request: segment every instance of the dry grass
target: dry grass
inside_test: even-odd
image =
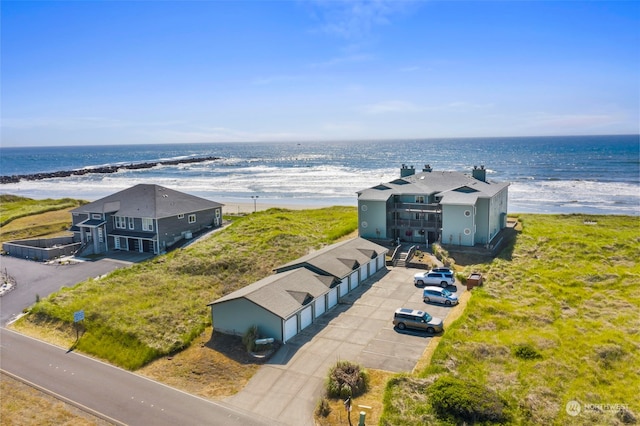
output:
[[[3,426],[37,426],[45,425],[104,426],[111,424],[105,421],[53,397],[7,375],[0,373],[0,421]]]
[[[211,399],[219,399],[233,395],[243,388],[264,361],[250,356],[243,345],[240,337],[221,334],[214,334],[212,328],[208,327],[193,343],[190,347],[172,356],[159,359],[137,371],[140,374],[192,394]]]
[[[378,424],[383,407],[383,396],[385,387],[388,380],[396,374],[380,370],[375,370],[367,369],[370,379],[370,386],[369,391],[357,398],[353,398],[352,405],[351,420],[352,424],[358,424],[359,414],[362,411],[366,413],[366,424],[372,425]],[[337,400],[331,399],[329,403],[331,410],[330,414],[326,417],[320,417],[316,416],[316,424],[319,426],[335,426],[348,424],[348,417],[342,400],[338,399]]]

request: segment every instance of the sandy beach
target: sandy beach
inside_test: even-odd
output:
[[[265,200],[265,202],[257,201],[254,206],[254,202],[239,202],[231,200],[218,199],[215,201],[224,205],[222,209],[222,214],[244,214],[251,213],[255,211],[260,211],[267,210],[271,208],[281,208],[294,210],[317,209],[337,205],[329,203],[325,204],[315,202],[311,203],[295,202],[289,202],[284,201],[280,202],[275,202],[272,200]]]

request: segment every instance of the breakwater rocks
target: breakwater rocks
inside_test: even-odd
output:
[[[116,165],[65,171],[60,171],[22,175],[0,176],[0,184],[17,183],[23,180],[40,180],[52,178],[62,178],[72,176],[79,176],[87,174],[106,174],[118,172],[120,170],[131,170],[148,169],[156,166],[165,165],[175,165],[197,163],[209,161],[219,160],[220,157],[201,157],[162,161],[153,162],[135,163],[123,165]]]

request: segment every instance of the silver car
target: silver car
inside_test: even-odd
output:
[[[445,272],[437,272],[430,271],[426,272],[421,272],[414,275],[414,284],[419,287],[427,285],[438,285],[445,288],[455,283],[455,279],[452,274],[449,274]]]
[[[407,328],[422,330],[432,333],[443,331],[443,319],[433,317],[424,311],[405,308],[400,308],[395,311],[393,323],[398,329],[403,330]]]
[[[425,303],[431,302],[435,302],[444,304],[449,306],[454,305],[458,303],[458,296],[446,289],[440,287],[432,286],[428,286],[423,288],[423,299]]]

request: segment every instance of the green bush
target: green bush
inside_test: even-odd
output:
[[[242,341],[248,352],[254,351],[256,346],[255,341],[258,337],[258,329],[256,325],[252,325],[254,326],[249,327],[242,337]]]
[[[322,397],[319,401],[316,407],[316,416],[321,417],[326,417],[330,414],[331,410],[331,408],[328,401],[325,397]]]
[[[442,419],[455,422],[490,422],[503,423],[508,420],[505,410],[506,404],[498,394],[485,386],[470,381],[466,381],[449,376],[441,376],[427,390],[430,402],[437,415]]]
[[[540,359],[543,357],[532,345],[528,344],[520,344],[515,347],[514,351],[514,355],[518,358],[525,360],[529,360]]]
[[[330,369],[326,386],[327,396],[334,398],[345,398],[349,396],[355,397],[361,395],[367,391],[369,386],[369,376],[367,372],[358,365],[347,361],[338,361],[336,365]]]

